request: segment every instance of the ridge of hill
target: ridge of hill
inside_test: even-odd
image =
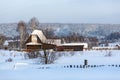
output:
[[[69,35],[69,33],[70,33],[74,32],[84,36],[89,36],[100,37],[104,37],[114,32],[120,32],[120,24],[95,24],[79,23],[40,23],[39,26],[39,28],[44,30],[45,29],[47,28],[50,29],[52,28],[53,29],[55,34],[58,36]],[[17,27],[17,23],[3,23],[5,24],[0,24],[0,34],[2,34],[6,36],[7,37],[11,37],[13,38],[19,35],[20,34],[16,31]],[[29,27],[28,24],[27,27]]]

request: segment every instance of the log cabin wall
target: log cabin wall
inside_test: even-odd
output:
[[[76,46],[77,45],[73,46],[57,46],[57,51],[83,51],[83,49],[84,45]]]

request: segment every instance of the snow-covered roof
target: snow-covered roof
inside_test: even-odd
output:
[[[47,39],[47,41],[45,42],[52,44],[60,45],[61,43],[61,39]]]
[[[35,36],[33,35],[37,35],[43,43],[56,44],[56,45],[61,44],[61,40],[59,39],[47,39],[46,37],[41,30],[35,30],[30,34],[34,36],[34,37],[31,37],[34,38],[34,40],[32,39],[33,43],[35,39]]]
[[[10,45],[9,44],[7,40],[6,40],[3,45],[6,46]]]
[[[92,49],[117,49],[119,47],[115,47],[111,46],[113,47],[107,46],[105,47],[92,47]]]
[[[39,43],[30,42],[30,43],[25,44],[27,45],[41,45],[43,44]]]
[[[40,39],[42,42],[46,42],[47,39],[41,30],[35,30],[30,34],[33,35],[37,35]]]
[[[55,44],[59,46],[76,46],[83,45],[85,47],[83,48],[88,48],[88,44],[86,43],[67,43],[61,44],[61,40],[59,39],[47,39],[41,30],[35,30],[31,33],[32,37],[32,42],[30,43],[25,44],[28,45],[40,45],[38,44],[36,39],[37,39],[35,35],[37,35],[43,43]]]
[[[117,45],[119,46],[120,44],[120,42],[116,42],[114,43],[107,43],[109,44],[107,45],[112,47],[113,45],[113,47]]]
[[[8,46],[10,42],[16,42],[21,40],[6,40],[3,45],[6,46]]]

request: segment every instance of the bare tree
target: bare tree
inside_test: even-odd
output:
[[[56,52],[50,49],[50,50],[43,49],[45,50],[41,51],[36,51],[30,52],[27,54],[25,54],[25,58],[30,58],[28,59],[35,58],[40,58],[40,60],[36,62],[41,62],[39,63],[45,64],[49,64],[54,63],[55,60],[59,57],[57,53],[56,55]]]
[[[0,48],[2,48],[3,44],[6,39],[6,37],[2,34],[0,34]]]
[[[45,62],[44,60],[45,64],[49,64],[53,63],[56,59],[57,58],[56,53],[50,50],[46,50],[45,52],[44,50],[44,54]]]
[[[32,31],[36,29],[38,29],[39,25],[39,22],[37,18],[35,17],[33,17],[29,22],[30,28]]]
[[[44,31],[43,31],[47,38],[55,38],[55,33],[54,35],[55,30],[51,27],[49,28],[45,28]]]
[[[54,62],[57,58],[56,52],[49,50],[42,50],[44,51],[40,53],[40,59],[42,64],[49,64],[54,63]]]
[[[24,48],[26,46],[24,44],[28,34],[27,33],[26,29],[26,25],[24,21],[20,21],[18,24],[17,31],[19,31],[20,35],[20,49]]]

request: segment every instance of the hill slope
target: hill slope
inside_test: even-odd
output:
[[[53,29],[55,34],[58,36],[69,35],[69,33],[73,32],[78,33],[81,35],[88,36],[100,36],[98,37],[109,35],[111,33],[116,32],[120,32],[120,24],[84,24],[80,23],[82,24],[78,23],[79,24],[73,23],[65,23],[67,24],[63,23],[40,23],[39,28],[44,30],[44,29],[48,28],[48,29],[52,28]],[[0,34],[3,34],[8,37],[14,37],[19,35],[20,34],[16,31],[17,25],[17,23],[8,23],[6,24],[0,24]],[[27,27],[29,27],[28,25]]]

